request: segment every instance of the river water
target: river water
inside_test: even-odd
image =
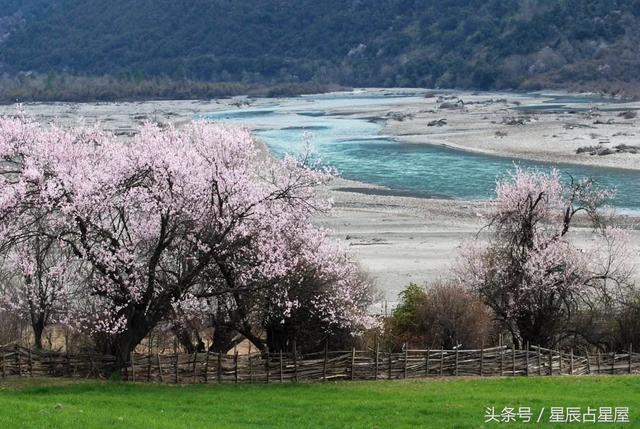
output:
[[[567,177],[591,177],[604,187],[616,189],[617,193],[612,205],[623,210],[640,211],[640,171],[561,164],[553,164],[484,155],[432,145],[403,143],[382,134],[382,123],[363,119],[354,119],[334,112],[342,107],[373,106],[395,105],[394,111],[399,110],[398,105],[420,101],[420,96],[398,96],[346,94],[297,97],[271,104],[263,104],[258,108],[248,107],[204,115],[205,119],[243,125],[253,129],[256,136],[265,142],[274,155],[280,157],[287,153],[297,154],[304,149],[305,135],[310,137],[314,151],[323,162],[337,168],[344,178],[380,185],[417,196],[474,200],[491,198],[494,194],[496,179],[514,168],[516,163],[522,166],[549,169],[555,166]],[[566,96],[554,99],[547,105],[540,103],[535,110],[560,109],[567,102],[577,103],[590,101]]]

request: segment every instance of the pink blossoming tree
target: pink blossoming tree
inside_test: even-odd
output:
[[[465,247],[455,268],[459,281],[476,291],[493,310],[497,319],[509,330],[517,347],[528,343],[552,347],[567,333],[566,326],[582,305],[597,297],[610,293],[629,278],[627,238],[624,231],[608,226],[601,206],[613,195],[610,191],[600,190],[589,180],[573,181],[567,184],[563,183],[557,170],[546,173],[517,169],[514,173],[498,182],[496,190],[496,199],[491,203],[488,221],[489,240],[487,244],[476,242]],[[595,244],[588,249],[577,248],[569,232],[577,220],[594,229]]]
[[[0,292],[0,308],[13,313],[30,324],[34,335],[34,343],[37,349],[41,349],[43,345],[43,334],[46,327],[52,323],[63,323],[68,313],[68,304],[73,294],[73,288],[75,284],[75,275],[70,272],[71,261],[68,255],[57,246],[54,239],[37,236],[29,240],[16,244],[11,252],[5,259],[3,265],[3,279]]]
[[[174,315],[176,306],[203,311],[213,298],[259,291],[277,303],[269,311],[284,312],[297,306],[285,289],[303,260],[333,275],[336,280],[311,306],[329,322],[354,326],[367,322],[366,310],[352,297],[359,295],[363,285],[340,280],[344,267],[353,264],[326,243],[326,236],[309,222],[314,211],[328,208],[328,203],[316,196],[315,187],[330,176],[292,157],[277,162],[260,155],[248,131],[220,125],[193,123],[179,130],[148,125],[130,142],[123,142],[97,129],[41,127],[21,116],[0,119],[0,239],[5,253],[17,252],[20,245],[33,239],[53,240],[61,250],[73,255],[75,280],[81,291],[66,319],[77,328],[99,336],[102,350],[114,354],[121,366],[131,351],[156,325]],[[296,239],[305,241],[304,250],[291,245]],[[47,229],[34,228],[35,223],[45,221]],[[236,311],[250,304],[241,299]],[[248,309],[244,319],[250,324]],[[251,338],[251,330],[242,333]],[[312,242],[302,237],[314,236]]]

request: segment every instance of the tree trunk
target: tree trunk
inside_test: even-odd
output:
[[[267,333],[267,345],[269,350],[274,351],[286,351],[290,348],[290,343],[291,334],[286,324],[280,324],[276,322],[268,325],[266,329]]]
[[[187,353],[192,354],[198,352],[203,352],[206,346],[196,331],[191,332],[189,328],[184,326],[178,325],[174,325],[172,330],[174,334],[179,342],[184,348]]]
[[[114,370],[117,371],[126,367],[130,358],[130,354],[134,351],[136,347],[149,333],[155,325],[145,318],[144,312],[140,311],[132,315],[128,322],[126,329],[119,333],[106,337],[104,344],[105,351],[115,357]]]
[[[43,333],[45,328],[45,324],[43,318],[39,318],[31,322],[34,335],[34,342],[36,350],[42,350],[43,346],[42,343]]]
[[[209,349],[211,352],[220,353],[227,353],[231,349],[239,342],[237,338],[237,331],[221,323],[217,323],[214,327],[214,332],[212,340],[212,344]]]

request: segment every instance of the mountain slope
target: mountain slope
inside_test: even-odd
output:
[[[638,83],[637,70],[640,63],[640,1],[604,0],[220,0],[0,0],[4,5],[0,12],[0,70],[11,73],[28,71],[137,77],[161,76],[211,81],[278,82],[332,82],[350,85],[456,87],[487,89],[587,85],[602,86],[604,82]]]

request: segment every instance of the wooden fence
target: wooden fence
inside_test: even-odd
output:
[[[180,354],[132,354],[123,375],[128,381],[172,383],[279,383],[301,381],[354,380],[374,380],[458,376],[530,376],[640,373],[640,353],[599,353],[584,356],[536,347],[517,351],[506,346],[475,350],[409,350],[399,353],[393,353],[371,350],[329,351],[300,355],[288,353],[252,354],[247,355],[210,353]],[[69,354],[31,350],[23,347],[13,346],[0,349],[1,377],[57,376],[91,378],[106,378],[113,372],[115,358],[93,354]]]
[[[20,346],[0,347],[0,369],[2,378],[14,376],[61,376],[70,377],[103,378],[112,373],[115,361],[115,357],[87,353],[71,354],[48,351],[36,351]]]

